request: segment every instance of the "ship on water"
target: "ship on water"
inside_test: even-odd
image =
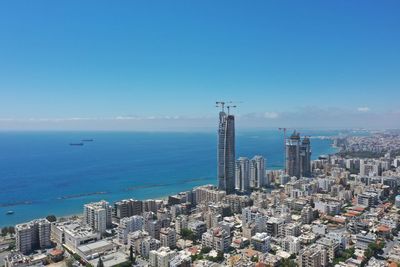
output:
[[[11,210],[10,210],[6,212],[6,215],[13,215],[15,212]]]
[[[82,146],[85,144],[81,143],[71,143],[68,145],[73,146]]]
[[[80,141],[85,142],[92,142],[95,140],[93,139],[83,139]]]

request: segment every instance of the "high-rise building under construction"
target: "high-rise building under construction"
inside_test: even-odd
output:
[[[307,136],[301,141],[300,134],[294,131],[292,135],[286,141],[286,152],[285,150],[286,156],[285,165],[287,173],[290,177],[294,176],[298,178],[303,177],[311,177],[311,147],[310,140]]]
[[[219,114],[218,142],[217,161],[218,166],[217,168],[218,184],[218,188],[224,191],[228,194],[231,194],[235,192],[235,123],[235,119],[233,115],[228,114],[227,115],[223,109]]]

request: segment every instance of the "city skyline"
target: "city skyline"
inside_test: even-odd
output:
[[[281,127],[335,127],[396,128],[400,123],[400,111],[396,100],[400,97],[399,80],[400,62],[398,48],[400,44],[398,9],[398,1],[387,1],[379,4],[373,1],[363,1],[362,5],[354,2],[340,1],[333,3],[306,2],[302,3],[256,1],[251,4],[224,2],[207,2],[187,4],[183,2],[159,3],[155,6],[136,2],[125,2],[118,6],[113,6],[101,1],[84,3],[71,1],[55,4],[50,1],[30,2],[5,2],[0,4],[0,58],[0,130],[173,130],[180,131],[212,129],[215,124],[213,102],[223,99],[243,102],[235,112],[239,128]]]
[[[83,1],[19,0],[0,3],[0,233],[0,266],[9,267],[47,266],[72,267],[176,267],[259,266],[309,267],[400,266],[400,21],[398,0],[330,1],[264,1],[126,1],[87,0]]]

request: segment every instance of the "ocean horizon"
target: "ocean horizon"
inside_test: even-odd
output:
[[[159,198],[178,193],[203,184],[216,184],[216,132],[78,132],[41,132],[37,132],[0,132],[0,227],[24,222],[49,215],[63,216],[82,213],[83,204],[104,199],[111,203],[126,198],[142,199]],[[236,133],[236,157],[245,156],[250,158],[256,155],[265,156],[268,170],[283,168],[283,133],[276,130],[265,131],[245,131]],[[311,138],[312,160],[323,154],[331,154],[336,152],[329,139]],[[300,134],[312,136],[336,136],[340,131],[326,131],[304,130]],[[6,215],[7,211],[14,211],[14,215]],[[84,145],[69,145],[79,143]]]

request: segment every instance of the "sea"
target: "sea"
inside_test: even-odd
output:
[[[0,132],[0,227],[13,225],[49,215],[64,216],[82,213],[83,204],[104,199],[110,202],[128,198],[141,199],[160,198],[206,184],[216,184],[216,132],[192,133],[150,132]],[[236,132],[236,156],[252,157],[256,155],[263,155],[267,161],[267,169],[283,169],[283,133],[276,130]],[[318,137],[338,135],[336,131],[305,131],[300,134],[311,136],[312,158],[316,158],[322,154],[331,154],[336,152],[331,140]],[[83,139],[93,139],[80,146],[69,144],[82,142]],[[13,211],[13,215],[7,215],[7,211]]]

